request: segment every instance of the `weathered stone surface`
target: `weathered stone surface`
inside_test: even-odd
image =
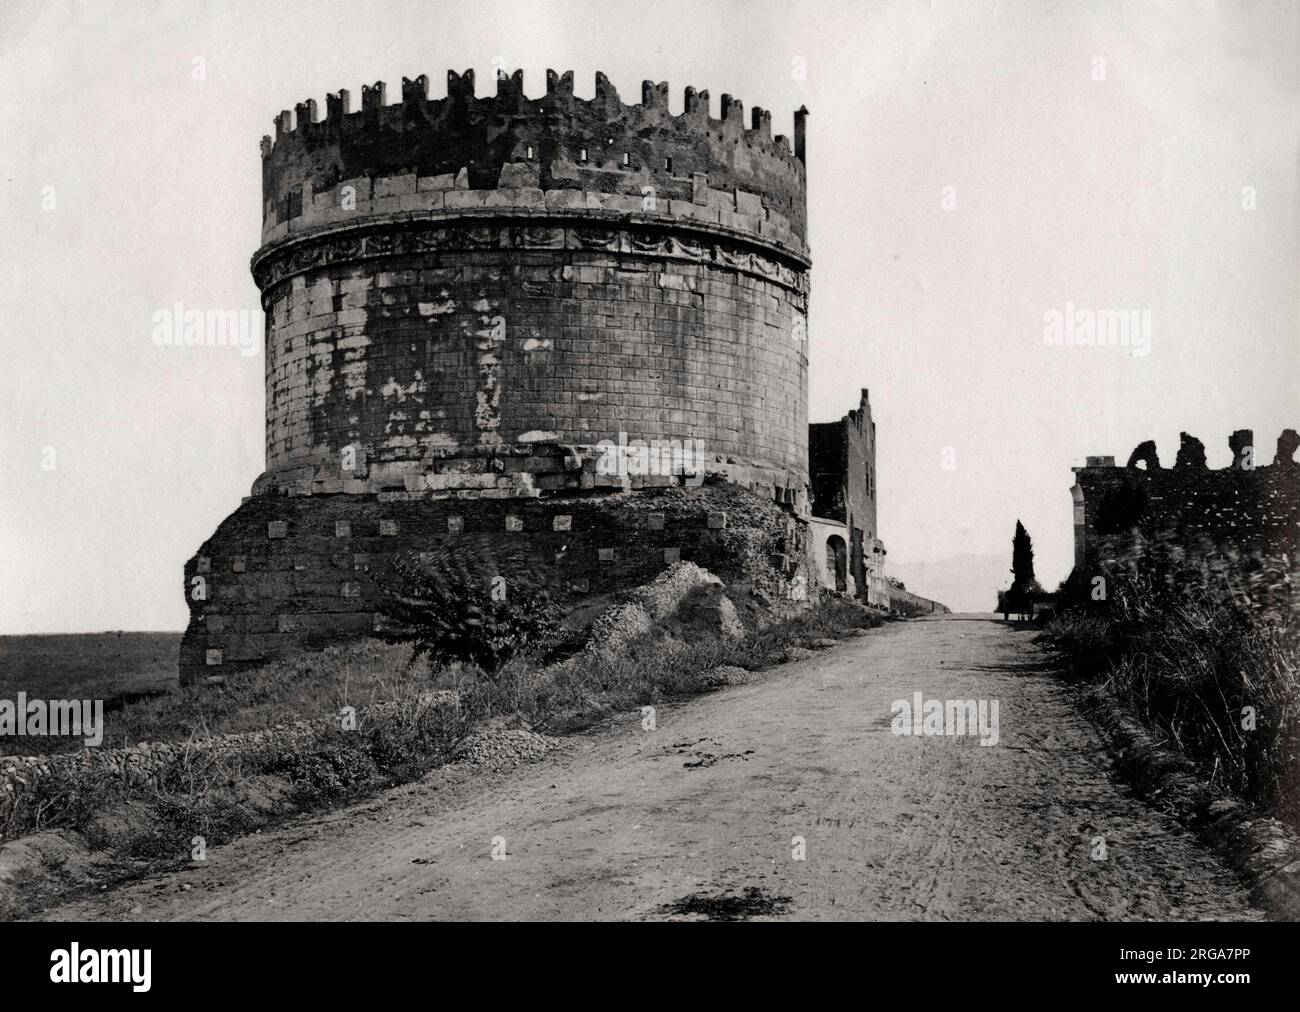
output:
[[[1138,445],[1132,452],[1125,467],[1135,468],[1141,463],[1147,469],[1154,470],[1160,468],[1160,465],[1155,442],[1151,440],[1146,440]]]
[[[1075,568],[1087,580],[1124,571],[1156,544],[1176,564],[1211,574],[1216,583],[1239,579],[1249,584],[1276,583],[1276,594],[1266,594],[1257,603],[1269,610],[1294,611],[1300,608],[1300,465],[1287,460],[1261,467],[1250,430],[1238,430],[1228,442],[1234,453],[1234,464],[1214,471],[1195,464],[1199,454],[1185,442],[1174,468],[1160,469],[1153,442],[1144,444],[1134,451],[1150,464],[1146,469],[1114,467],[1112,458],[1088,458],[1105,462],[1075,469],[1076,484],[1074,488]],[[1271,600],[1280,595],[1290,600]]]
[[[331,99],[325,117],[281,115],[263,150],[263,244],[251,263],[266,314],[266,466],[249,499],[201,550],[211,562],[209,600],[194,602],[181,660],[186,678],[257,663],[313,639],[358,635],[376,629],[375,574],[402,550],[426,551],[438,540],[489,529],[555,556],[567,586],[599,593],[644,581],[678,559],[734,567],[750,550],[732,534],[739,511],[710,504],[709,486],[722,481],[766,497],[771,514],[801,517],[807,510],[807,358],[808,289],[803,112],[796,114],[794,142],[772,136],[765,112],[746,130],[739,102],[725,101],[721,120],[709,119],[706,94],[691,92],[688,112],[670,117],[662,85],[645,89],[642,105],[625,105],[602,74],[592,101],[575,98],[570,75],[551,77],[545,98],[527,98],[520,73],[500,80],[494,97],[477,98],[470,74],[448,76],[448,98],[429,101],[426,78],[404,82],[401,103],[387,106],[382,83],[364,90],[359,112]],[[678,490],[699,500],[627,524],[592,501]],[[785,549],[794,566],[777,579],[799,580],[800,554]],[[770,586],[773,600],[791,600],[784,588]]]
[[[805,331],[809,265],[804,244],[805,188],[801,114],[796,115],[796,144],[770,136],[770,116],[745,129],[734,101],[711,121],[702,93],[694,93],[695,108],[673,118],[657,105],[624,105],[606,82],[591,102],[560,92],[529,100],[514,77],[508,94],[476,98],[472,75],[454,75],[454,94],[431,102],[417,89],[388,107],[382,89],[371,89],[371,105],[353,114],[336,104],[322,122],[281,116],[263,162],[265,245],[253,260],[267,315],[267,473],[255,489],[294,493],[379,492],[415,479],[401,468],[525,448],[542,432],[553,442],[585,447],[616,438],[700,440],[706,452],[758,471],[791,474],[806,484],[806,344],[790,338]],[[478,485],[469,478],[439,481],[440,489],[522,487]],[[564,485],[548,474],[528,490]],[[367,482],[366,488],[335,486],[335,479]],[[639,484],[661,484],[665,476],[650,472]]]
[[[380,500],[378,496],[254,496],[242,505],[199,550],[212,561],[208,601],[190,601],[191,620],[181,647],[181,675],[184,680],[251,666],[311,645],[361,636],[374,631],[381,598],[380,576],[398,553],[430,551],[468,536],[510,539],[534,554],[554,577],[554,584],[581,595],[606,594],[646,584],[679,560],[696,564],[729,581],[744,580],[776,604],[786,599],[787,574],[770,566],[771,548],[780,540],[789,541],[792,519],[776,504],[734,486],[720,485],[569,499]],[[284,539],[266,540],[264,530],[274,518],[290,532]],[[794,523],[794,553],[805,553],[806,525]],[[710,529],[708,514],[722,510],[729,516],[726,529]],[[345,522],[350,532],[343,552],[335,532]],[[236,555],[244,560],[245,569],[236,573],[227,562]],[[186,565],[185,580],[192,577],[197,556]],[[396,535],[380,534],[386,524],[395,525]],[[644,521],[654,515],[663,522],[655,528]],[[614,551],[612,562],[600,558],[603,550]],[[507,516],[517,523],[517,530],[507,531]]]
[[[731,639],[744,639],[746,632],[735,605],[729,597],[723,595],[719,600],[719,624],[720,630],[725,637]]]
[[[1183,431],[1180,435],[1180,444],[1174,466],[1178,468],[1191,468],[1204,469],[1207,463],[1204,444],[1200,440]]]

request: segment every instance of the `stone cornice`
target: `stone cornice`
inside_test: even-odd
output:
[[[252,257],[251,268],[266,305],[269,290],[292,276],[330,264],[434,252],[494,249],[523,250],[572,250],[654,258],[689,263],[706,263],[756,276],[802,295],[808,294],[809,259],[745,230],[673,216],[593,210],[558,211],[511,208],[488,208],[447,211],[398,212],[380,216],[368,215],[353,223],[335,223],[294,234],[264,246]]]

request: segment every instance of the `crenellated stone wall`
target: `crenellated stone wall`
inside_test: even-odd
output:
[[[1237,430],[1229,440],[1235,459],[1227,469],[1207,469],[1203,443],[1184,432],[1173,467],[1161,467],[1157,447],[1150,440],[1137,446],[1125,466],[1117,466],[1113,457],[1089,457],[1084,467],[1074,469],[1075,573],[1087,588],[1093,580],[1140,566],[1153,548],[1181,567],[1204,571],[1208,583],[1258,590],[1259,603],[1289,615],[1300,607],[1300,465],[1293,459],[1300,437],[1289,428],[1278,438],[1271,464],[1264,464],[1268,451],[1255,446],[1251,430]],[[1280,606],[1273,598],[1287,598]]]

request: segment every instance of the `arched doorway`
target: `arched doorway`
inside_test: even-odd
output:
[[[826,559],[828,575],[831,579],[836,590],[840,592],[847,591],[848,555],[845,540],[835,533],[828,538],[826,544],[827,548]]]

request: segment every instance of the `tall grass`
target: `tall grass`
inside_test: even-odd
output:
[[[1108,601],[1080,601],[1049,623],[1047,634],[1065,654],[1077,675],[1110,684],[1121,703],[1202,769],[1207,781],[1291,822],[1300,825],[1300,629],[1288,623],[1286,610],[1278,607],[1271,580],[1207,579],[1173,565],[1167,557],[1156,556],[1109,582]],[[1251,583],[1265,587],[1264,606],[1258,593],[1251,594]]]

